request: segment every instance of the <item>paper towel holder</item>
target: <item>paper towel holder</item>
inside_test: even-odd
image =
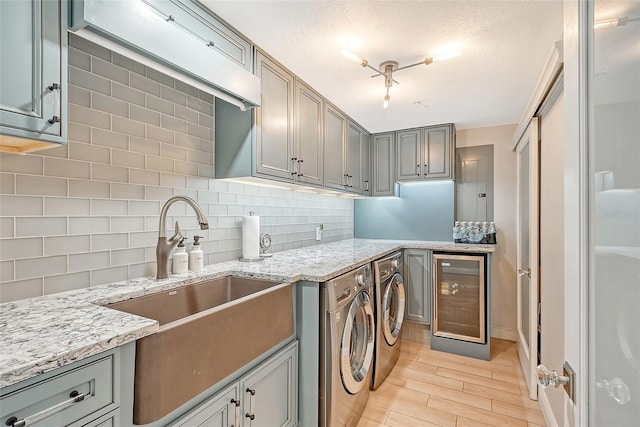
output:
[[[265,259],[260,253],[258,258],[247,258],[241,257],[240,256],[239,261],[244,262],[261,262]],[[250,210],[249,215],[250,216],[255,216],[255,212],[251,211]],[[259,242],[261,246],[262,244],[262,235]]]

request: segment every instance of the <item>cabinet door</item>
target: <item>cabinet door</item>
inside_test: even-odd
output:
[[[325,120],[324,155],[324,181],[325,187],[341,190],[345,190],[347,185],[344,162],[345,156],[345,148],[346,118],[342,113],[330,104],[325,103]]]
[[[239,396],[238,383],[234,382],[231,386],[215,395],[175,422],[169,425],[169,427],[227,427],[240,426],[242,421],[240,419]]]
[[[256,427],[283,427],[294,426],[297,422],[297,401],[298,397],[297,384],[297,342],[290,346],[240,380],[240,386],[243,396],[242,412],[245,426]]]
[[[294,77],[278,64],[266,57],[261,52],[257,52],[257,75],[261,80],[261,106],[256,109],[256,173],[285,179],[293,180],[294,165],[293,154],[293,103]]]
[[[122,425],[120,415],[120,411],[116,410],[102,416],[88,423],[82,425],[82,427],[118,427]],[[75,425],[72,426],[75,427]]]
[[[297,164],[297,177],[299,181],[304,183],[322,186],[323,180],[323,98],[309,87],[298,80],[296,82],[296,133],[295,156]]]
[[[363,142],[363,135],[364,131],[355,123],[349,120],[347,128],[347,166],[346,171],[348,182],[349,191],[357,193],[362,193],[362,158],[361,149]]]
[[[407,292],[406,319],[420,323],[431,324],[431,296],[430,291],[431,251],[423,250],[404,250],[404,278]]]
[[[66,57],[66,2],[38,0],[24,0],[20,1],[0,1],[0,62],[1,66],[0,79],[0,133],[52,142],[65,142],[66,127],[62,124],[66,119],[66,92],[67,88]],[[54,83],[59,89],[49,89]],[[55,115],[60,121],[53,121]],[[63,24],[65,29],[61,31]]]
[[[423,173],[425,179],[434,178],[452,178],[452,155],[455,151],[452,147],[452,129],[451,125],[438,126],[428,127],[423,130],[424,164]]]
[[[421,133],[421,129],[411,129],[413,130],[398,131],[396,135],[397,181],[409,181],[422,179]]]
[[[361,150],[362,154],[362,193],[366,195],[370,196],[372,192],[371,151],[371,135],[366,132],[363,135]]]
[[[373,136],[372,150],[373,154],[373,196],[394,196],[395,169],[394,133],[387,133]]]

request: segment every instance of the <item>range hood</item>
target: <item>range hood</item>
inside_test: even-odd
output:
[[[108,48],[212,94],[243,109],[258,106],[260,102],[260,80],[256,76],[211,47],[206,39],[191,31],[189,22],[178,22],[171,13],[171,8],[179,4],[179,0],[74,0],[71,3],[71,21],[70,30],[83,37],[103,45]],[[162,11],[165,6],[168,12]]]

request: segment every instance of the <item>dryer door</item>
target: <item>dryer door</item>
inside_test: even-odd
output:
[[[365,291],[360,291],[352,302],[346,317],[341,341],[340,360],[340,371],[344,387],[350,394],[355,394],[365,387],[369,387],[368,375],[371,368],[374,351],[375,329],[373,310],[369,294]]]
[[[398,272],[387,282],[382,299],[382,315],[381,317],[383,334],[388,345],[393,346],[397,341],[400,335],[404,317],[406,300],[405,297],[405,290],[402,277]]]

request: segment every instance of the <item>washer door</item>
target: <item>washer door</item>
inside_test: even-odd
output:
[[[365,387],[369,387],[367,379],[370,368],[371,370],[374,351],[375,329],[373,310],[370,298],[366,291],[360,291],[352,302],[346,317],[341,343],[340,358],[340,371],[344,387],[350,394],[355,394]]]
[[[381,317],[383,334],[388,345],[392,346],[398,341],[402,326],[404,317],[406,300],[405,294],[405,290],[402,276],[397,272],[389,281],[384,290],[382,301],[382,315]]]

